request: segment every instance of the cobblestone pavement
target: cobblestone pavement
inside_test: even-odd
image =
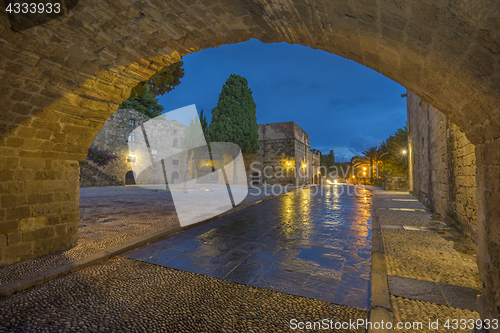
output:
[[[462,286],[479,289],[479,278],[477,264],[473,258],[462,257],[454,248],[454,242],[446,240],[436,233],[427,231],[382,229],[382,235],[384,243],[384,249],[386,252],[386,261],[388,268],[388,274],[398,276]]]
[[[400,297],[391,296],[391,301],[393,305],[394,317],[393,322],[396,327],[398,322],[405,323],[411,323],[413,324],[418,322],[422,323],[422,332],[457,332],[470,333],[473,328],[470,324],[480,318],[479,314],[475,311],[467,310],[439,305],[427,302],[423,302]],[[394,329],[394,332],[409,333],[419,331],[416,326],[399,329]],[[438,325],[429,329],[429,321],[434,322],[438,321]],[[453,328],[454,323],[450,321],[456,318],[459,322],[457,328]],[[465,320],[466,324],[464,329],[459,329],[462,324],[461,320]],[[445,327],[448,319],[450,327]]]
[[[171,196],[168,191],[145,189],[138,186],[112,186],[108,187],[80,188],[80,218],[78,234],[78,245],[68,250],[28,260],[0,269],[0,285],[15,281],[43,271],[69,263],[122,244],[137,238],[159,231],[179,226]],[[249,196],[238,206],[243,206],[277,194],[278,188],[273,193],[270,188],[262,187],[249,190]]]
[[[378,212],[389,280],[393,276],[417,279],[413,281],[419,285],[433,286],[425,281],[437,282],[441,288],[448,286],[443,284],[472,288],[469,293],[468,300],[461,300],[465,308],[474,308],[476,305],[474,289],[479,293],[479,278],[475,255],[475,247],[473,243],[464,237],[456,230],[439,221],[439,217],[425,210],[424,206],[408,193],[398,192],[387,192],[376,191],[373,197]],[[443,326],[446,320],[479,319],[479,312],[442,305],[425,301],[425,298],[432,299],[442,298],[435,295],[426,296],[431,290],[420,290],[413,288],[415,292],[404,297],[391,296],[393,323],[423,321],[423,331],[432,332],[471,332],[473,329],[447,328]],[[428,324],[429,320],[433,321],[439,320],[439,329],[429,329]],[[418,330],[411,329],[395,329],[394,332],[414,332]],[[411,279],[405,282],[411,284]]]
[[[0,332],[208,332],[290,332],[290,321],[296,319],[303,322],[327,319],[340,322],[367,318],[366,311],[316,300],[238,284],[192,273],[186,272],[118,257],[105,262],[48,282],[35,289],[20,292],[0,302]],[[332,330],[336,332],[365,332],[363,328],[357,330]]]

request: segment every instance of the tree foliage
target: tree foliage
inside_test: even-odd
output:
[[[174,89],[180,83],[180,79],[184,76],[183,61],[178,62],[164,67],[150,78],[148,80],[138,83],[132,90],[129,98],[120,105],[119,108],[132,108],[152,118],[156,117],[162,113],[164,109],[159,103],[157,96],[167,93]]]
[[[125,109],[133,109],[144,114],[149,117],[153,118],[161,114],[164,109],[164,107],[159,104],[158,100],[153,93],[149,92],[149,87],[146,85],[144,89],[145,93],[143,94],[137,95],[128,99],[121,104],[118,108]]]
[[[382,169],[384,171],[388,174],[400,175],[404,175],[408,174],[409,170],[408,162],[408,136],[407,125],[403,129],[399,129],[392,135],[381,143],[379,150],[386,153],[386,157],[383,164]]]
[[[387,153],[379,149],[379,147],[371,147],[364,151],[362,157],[357,157],[354,161],[353,167],[358,169],[363,168],[361,172],[366,173],[361,176],[367,176],[370,178],[370,182],[373,183],[374,181],[374,176],[378,175],[378,169],[384,165],[384,159]]]
[[[329,150],[331,151],[327,154],[321,154],[320,159],[320,163],[322,176],[328,176],[332,170],[335,165],[335,157],[334,150]]]
[[[186,133],[183,139],[183,147],[188,147],[186,148],[190,149],[204,145],[203,141],[203,137],[200,133],[199,130],[201,123],[200,125],[200,121],[197,117],[195,120],[191,119],[190,118],[190,123],[187,129],[186,128]]]
[[[208,123],[204,114],[203,113],[203,108],[200,113],[200,124],[203,132],[205,136],[207,135],[208,127]],[[207,139],[207,144],[209,144],[209,142]]]
[[[146,94],[146,86],[150,92],[156,97],[160,95],[164,95],[172,90],[178,85],[180,84],[180,80],[184,75],[183,63],[182,60],[178,62],[164,67],[159,71],[152,76],[147,80],[139,83],[132,89],[131,93],[131,97]]]
[[[237,144],[241,149],[242,153],[254,153],[259,149],[258,138],[258,127],[256,115],[256,104],[253,99],[251,90],[248,86],[248,81],[243,77],[232,73],[225,83],[220,94],[217,105],[212,111],[212,119],[206,134],[208,141],[215,142],[231,142]]]

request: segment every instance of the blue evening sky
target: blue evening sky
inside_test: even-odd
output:
[[[263,124],[278,122],[294,121],[310,135],[311,148],[319,149],[324,153],[334,150],[337,161],[346,161],[370,147],[378,145],[391,134],[406,124],[406,99],[400,96],[406,92],[404,87],[379,73],[355,62],[326,52],[299,45],[290,45],[285,43],[265,44],[253,39],[247,42],[203,50],[183,57],[185,74],[179,86],[169,93],[159,97],[160,102],[165,108],[165,112],[193,104],[197,106],[198,114],[202,108],[210,123],[211,111],[216,105],[223,85],[230,74],[239,74],[247,79],[257,106],[256,110],[258,123]]]

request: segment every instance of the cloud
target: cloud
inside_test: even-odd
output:
[[[354,151],[359,152],[363,151],[371,147],[378,146],[381,142],[381,140],[375,138],[369,135],[359,134],[358,135],[351,140],[350,140],[349,144],[350,148]]]

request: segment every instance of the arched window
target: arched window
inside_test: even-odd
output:
[[[175,139],[173,141],[173,147],[178,147],[178,141],[179,140]]]
[[[128,137],[128,141],[131,142],[135,142],[135,133],[133,132],[131,132]]]

